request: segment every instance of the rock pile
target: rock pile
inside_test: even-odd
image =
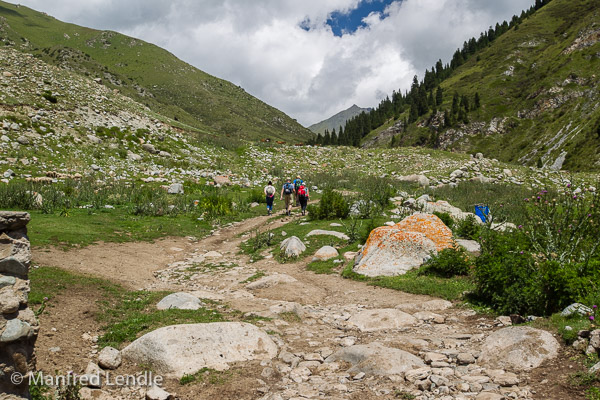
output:
[[[28,306],[28,296],[29,288],[28,273],[31,259],[30,244],[28,239],[26,226],[30,219],[29,213],[0,211],[0,372],[0,393],[15,396],[12,398],[29,398],[29,389],[27,379],[23,379],[21,383],[14,384],[10,379],[16,374],[22,376],[33,370],[35,366],[34,347],[38,332],[38,322],[33,312]]]

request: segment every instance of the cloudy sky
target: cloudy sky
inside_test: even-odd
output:
[[[464,41],[479,34],[495,23],[507,20],[533,4],[534,0],[51,0],[20,0],[12,1],[49,14],[63,21],[98,29],[113,30],[151,42],[168,50],[183,60],[204,71],[242,86],[246,91],[295,118],[304,125],[315,123],[355,104],[364,107],[375,107],[381,99],[395,90],[408,88],[415,74],[422,78],[425,68],[431,68],[440,57],[445,64]]]

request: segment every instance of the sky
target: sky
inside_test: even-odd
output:
[[[92,28],[116,31],[163,47],[184,61],[206,72],[234,83],[265,102],[283,111],[305,126],[321,121],[355,104],[361,107],[374,107],[393,90],[408,90],[415,74],[422,80],[425,69],[433,66],[439,58],[446,64],[456,49],[471,37],[475,37],[497,23],[511,18],[533,4],[534,0],[51,0],[20,0],[12,1],[46,13],[60,20]]]

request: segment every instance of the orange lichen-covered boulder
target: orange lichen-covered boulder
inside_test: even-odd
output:
[[[436,216],[431,214],[415,214],[406,218],[396,225],[379,227],[373,230],[361,252],[357,255],[353,272],[368,276],[390,276],[401,275],[412,269],[419,267],[434,253],[454,246],[451,230]]]

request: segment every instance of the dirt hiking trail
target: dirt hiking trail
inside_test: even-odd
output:
[[[365,283],[342,278],[339,274],[321,275],[305,270],[310,257],[298,262],[280,263],[271,256],[252,263],[248,256],[240,253],[240,244],[255,230],[274,229],[291,222],[297,217],[273,217],[261,216],[230,225],[205,238],[168,238],[156,241],[119,244],[103,243],[68,251],[57,249],[34,249],[34,264],[56,267],[110,279],[132,289],[183,291],[259,318],[255,323],[270,335],[279,347],[279,356],[271,361],[237,363],[219,375],[219,379],[206,379],[191,385],[181,385],[177,380],[168,380],[163,388],[182,399],[258,399],[271,400],[304,399],[492,399],[584,399],[583,395],[567,384],[568,371],[573,372],[579,368],[568,348],[562,346],[557,357],[530,371],[480,365],[478,360],[488,335],[504,326],[501,321],[439,299],[371,286]],[[90,338],[101,333],[101,327],[93,321],[94,305],[94,288],[86,293],[76,292],[57,295],[57,305],[49,314],[41,316],[41,328],[37,346],[38,368],[84,370],[89,360],[95,361],[97,347]],[[323,362],[326,358],[343,349],[359,349],[361,345],[374,345],[405,351],[421,359],[424,365],[412,372],[386,373],[395,364],[384,352],[373,359],[361,354],[335,362]],[[139,399],[145,396],[144,388],[85,389],[84,395],[99,398]],[[140,371],[136,366],[124,364],[122,371]],[[246,280],[260,272],[263,277],[252,282]],[[58,352],[49,349],[58,346],[70,349]]]

